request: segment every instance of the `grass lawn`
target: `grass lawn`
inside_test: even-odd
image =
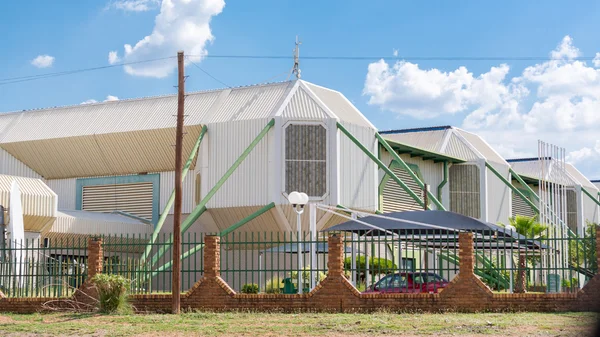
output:
[[[129,336],[343,336],[427,336],[431,335],[446,336],[576,336],[592,336],[591,330],[598,317],[596,313],[565,313],[553,314],[531,313],[501,313],[467,314],[450,313],[440,314],[399,314],[382,312],[370,314],[322,314],[312,313],[290,314],[271,314],[242,312],[232,313],[215,313],[193,312],[178,316],[157,314],[123,316],[72,314],[57,313],[24,315],[12,314],[0,314],[0,336]]]

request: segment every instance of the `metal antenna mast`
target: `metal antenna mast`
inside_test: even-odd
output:
[[[301,71],[299,67],[299,47],[301,43],[299,40],[298,36],[296,36],[296,39],[294,53],[294,65],[292,70],[292,74],[295,74],[296,78],[299,79],[301,78]]]

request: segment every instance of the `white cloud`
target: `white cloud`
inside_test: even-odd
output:
[[[40,55],[31,61],[32,65],[38,68],[47,68],[52,66],[55,60],[56,59],[52,56],[48,55]]]
[[[593,60],[593,63],[595,67],[600,67],[600,52],[597,52]]]
[[[569,160],[581,167],[583,172],[600,174],[600,135],[597,131],[600,127],[600,52],[590,64],[577,59],[583,54],[574,44],[571,36],[565,36],[555,49],[549,53],[550,60],[529,66],[514,77],[510,77],[508,65],[498,65],[479,75],[475,75],[463,67],[448,71],[436,69],[420,69],[418,65],[407,62],[398,62],[392,66],[382,60],[369,64],[363,93],[369,97],[369,103],[385,110],[418,118],[431,118],[443,114],[454,114],[463,119],[461,127],[481,135],[505,157],[537,156],[537,139],[545,140],[566,148],[569,155]]]
[[[123,62],[132,62],[158,58],[175,56],[178,50],[184,50],[191,60],[197,61],[207,54],[206,44],[214,40],[210,27],[211,18],[222,12],[225,5],[225,0],[162,0],[160,12],[155,19],[155,25],[151,34],[143,38],[132,46],[128,44],[124,45],[124,54],[122,58]],[[168,76],[176,67],[176,62],[172,60],[161,61],[124,66],[125,71],[132,75],[161,78]],[[118,54],[114,53],[112,57],[117,58]],[[109,52],[109,62],[111,57]]]
[[[398,50],[397,49],[393,49],[393,56],[396,57],[398,56]]]
[[[125,11],[140,12],[152,10],[157,8],[161,0],[117,0],[110,3],[108,7],[110,7]]]
[[[99,102],[94,99],[89,99],[85,101],[79,104],[82,104],[80,105],[91,104],[97,103]]]
[[[108,95],[104,101],[104,102],[115,101],[119,100],[120,99],[116,96],[110,95]]]
[[[120,62],[120,58],[118,56],[118,52],[116,51],[110,51],[108,55],[108,61],[110,65],[113,65],[119,62]]]

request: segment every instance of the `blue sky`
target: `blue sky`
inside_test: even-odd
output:
[[[227,1],[221,12],[211,16],[210,27],[214,40],[202,48],[210,55],[291,55],[295,34],[301,35],[301,55],[324,56],[384,56],[389,68],[394,66],[393,49],[401,56],[464,57],[484,56],[488,57],[547,56],[562,45],[577,51],[575,57],[593,57],[600,49],[597,33],[600,29],[599,3],[595,1],[580,1],[575,4],[564,1],[371,1]],[[571,72],[565,67],[578,62],[567,52],[560,54],[561,64],[544,66],[544,60],[516,61],[416,61],[409,59],[397,69],[386,72],[368,67],[378,59],[354,61],[301,60],[302,79],[341,91],[380,129],[401,128],[451,124],[480,133],[505,156],[535,155],[537,137],[567,148],[571,159],[586,174],[600,176],[600,144],[594,132],[600,121],[589,116],[589,111],[600,106],[600,95],[561,94],[562,87],[539,91],[555,78],[550,68],[584,78],[578,83],[589,88],[600,88],[600,74],[589,59],[581,72]],[[0,13],[0,30],[3,48],[0,54],[0,79],[108,65],[108,53],[115,50],[124,61],[176,54],[172,46],[137,51],[124,59],[124,44],[133,45],[154,30],[156,17],[161,13],[160,0],[113,0],[73,1],[66,7],[44,0],[7,2]],[[160,78],[132,75],[118,68],[26,82],[0,85],[0,112],[80,103],[91,99],[102,101],[109,95],[126,98],[174,93],[175,74]],[[231,87],[262,82],[292,68],[291,60],[206,59],[199,62],[202,67]],[[223,86],[192,66],[187,66],[187,90],[215,89]],[[477,77],[506,62],[500,80],[482,80],[479,87]],[[559,110],[572,117],[565,125],[546,125],[544,118],[555,118]],[[40,54],[54,57],[53,65],[39,69],[31,63]],[[463,66],[471,74],[456,82],[453,76],[445,76]],[[144,4],[149,10],[138,11],[124,10],[118,4]],[[525,75],[523,70],[537,66],[544,74],[537,77]],[[193,0],[202,8],[221,0]],[[416,80],[424,80],[409,91],[399,83],[412,83]],[[513,83],[521,83],[530,93],[522,96]],[[386,77],[366,84],[367,74]],[[582,91],[571,80],[566,91]],[[188,20],[207,20],[201,14]],[[585,106],[576,104],[582,100],[591,102]],[[426,72],[436,68],[442,75]],[[519,142],[513,138],[526,134]],[[401,97],[408,91],[411,97]],[[514,102],[518,107],[508,108]]]

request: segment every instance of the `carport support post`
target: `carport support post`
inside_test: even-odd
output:
[[[358,248],[356,244],[356,236],[357,236],[353,231],[352,236],[353,243],[352,241],[351,262],[351,276],[352,282],[355,287],[357,287],[357,272],[356,267],[357,269],[356,260],[356,252]],[[351,216],[353,220],[357,220],[357,216],[355,212],[352,212]]]

